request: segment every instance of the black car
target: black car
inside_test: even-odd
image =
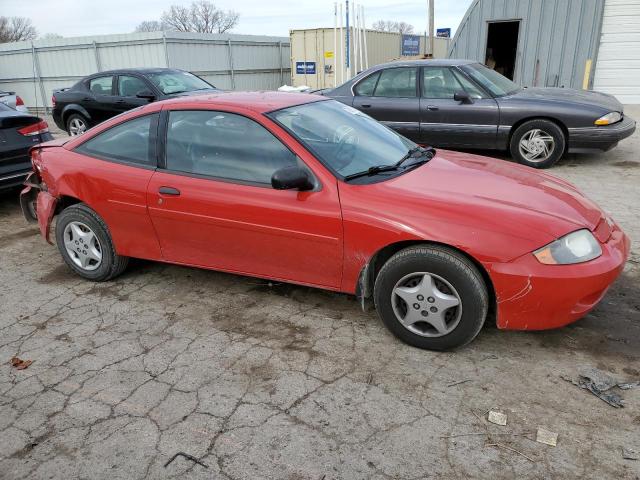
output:
[[[0,190],[5,190],[21,185],[32,169],[29,153],[29,149],[36,144],[54,139],[49,132],[47,122],[36,116],[15,110],[0,102]]]
[[[198,76],[182,70],[163,68],[149,68],[147,69],[128,69],[107,71],[94,74],[84,78],[71,87],[55,91],[52,98],[53,110],[53,119],[57,126],[72,135],[79,135],[89,128],[107,119],[131,109],[156,101],[180,95],[185,95],[217,89]]]
[[[471,61],[459,60],[419,60],[382,64],[363,72],[339,87],[320,92],[360,110],[419,143],[442,147],[492,149],[509,150],[514,158],[523,164],[538,168],[551,167],[565,152],[606,151],[635,131],[635,121],[623,114],[623,105],[613,96],[597,92],[559,88],[523,88],[488,67]]]

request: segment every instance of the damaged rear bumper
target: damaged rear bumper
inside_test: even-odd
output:
[[[601,243],[603,253],[599,258],[584,263],[571,265],[544,265],[538,262],[533,255],[526,255],[512,262],[492,265],[491,274],[497,296],[497,326],[502,329],[525,330],[541,330],[561,327],[580,319],[595,307],[605,295],[609,287],[621,273],[629,254],[630,246],[629,238],[616,225],[607,240]]]
[[[27,178],[24,183],[25,187],[21,192],[20,197],[20,202],[23,214],[26,220],[31,223],[37,222],[42,235],[48,243],[53,244],[50,238],[50,227],[55,211],[57,199],[47,192],[45,187],[37,181],[37,176],[32,172]]]

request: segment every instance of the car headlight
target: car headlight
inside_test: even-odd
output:
[[[601,117],[595,121],[595,125],[608,125],[613,124],[622,120],[622,114],[619,112],[611,112]]]
[[[550,265],[557,264],[563,265],[580,263],[589,261],[599,257],[602,253],[600,245],[591,232],[585,228],[571,233],[562,237],[555,241],[533,252],[533,254],[541,263]]]

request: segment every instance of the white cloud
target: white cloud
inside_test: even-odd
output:
[[[162,11],[172,4],[190,4],[189,0],[13,0],[2,0],[2,15],[30,17],[40,34],[57,33],[66,36],[90,35],[131,32],[140,21],[160,18]],[[240,22],[234,31],[238,33],[287,36],[290,29],[333,27],[333,1],[322,2],[315,0],[278,0],[268,5],[262,0],[217,0],[216,5],[224,9],[232,9],[240,12]],[[365,10],[368,27],[378,19],[405,21],[414,25],[416,32],[421,33],[427,28],[426,1],[404,1],[392,3],[384,0],[364,0]],[[436,0],[435,28],[450,27],[455,30],[472,0]]]

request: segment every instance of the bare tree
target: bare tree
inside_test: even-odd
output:
[[[47,33],[41,36],[40,35],[40,39],[46,40],[59,39],[65,38],[61,35],[56,33]]]
[[[23,17],[8,17],[0,16],[0,43],[16,42],[26,40],[34,40],[37,36],[37,32],[30,19]]]
[[[191,3],[190,7],[177,5],[173,5],[166,11],[162,14],[160,23],[165,26],[165,29],[186,32],[217,33],[223,33],[233,28],[238,23],[239,17],[239,13],[232,11],[223,11],[207,0],[199,0]]]
[[[372,26],[374,30],[404,34],[408,34],[413,33],[414,29],[413,25],[409,24],[405,22],[401,22],[385,20],[379,20],[374,22]]]
[[[166,26],[162,24],[162,22],[155,20],[149,21],[143,21],[136,27],[135,32],[139,33],[140,32],[153,32],[167,30]]]

